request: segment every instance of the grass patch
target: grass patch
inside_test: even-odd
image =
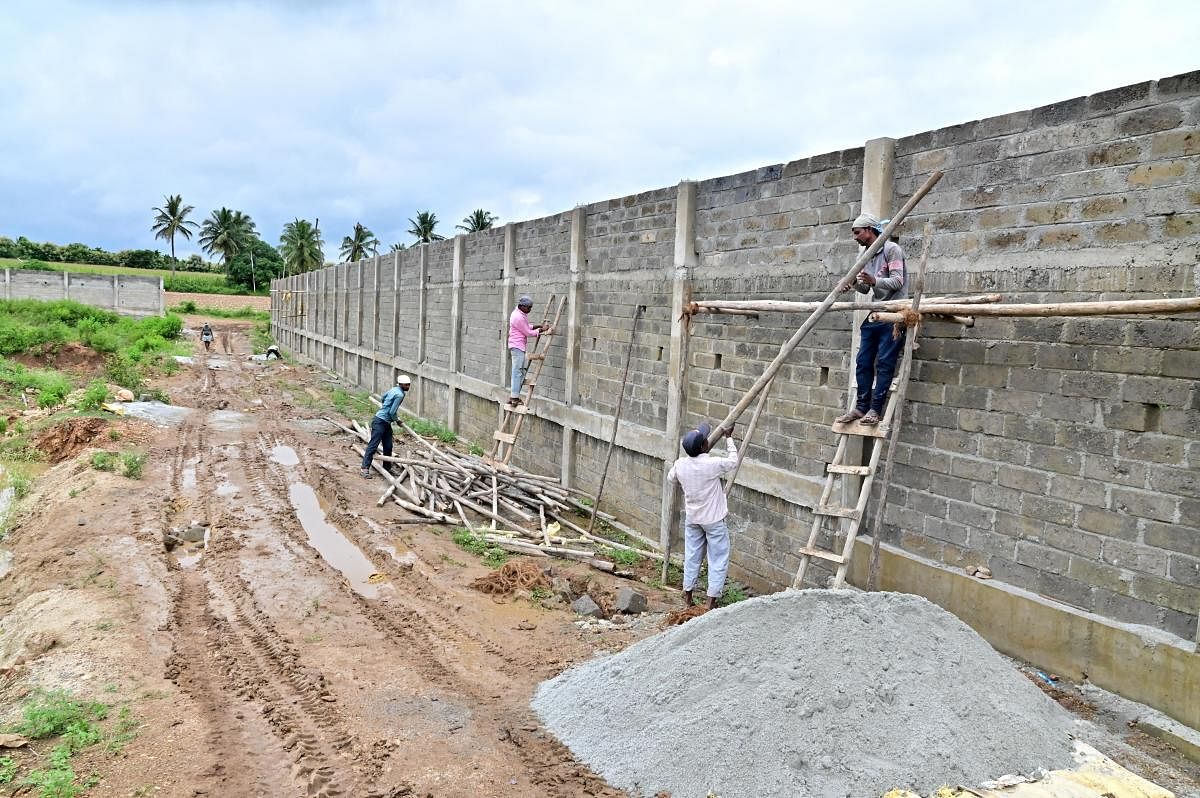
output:
[[[418,417],[410,417],[406,422],[417,434],[426,437],[432,437],[446,443],[453,443],[457,441],[457,435],[443,423]]]
[[[661,580],[661,570],[658,570],[654,576],[647,580],[647,584],[660,589],[666,589],[677,588],[682,585],[683,574],[682,567],[673,562],[669,562],[667,566],[667,579],[665,583]]]
[[[10,784],[14,779],[19,767],[16,761],[10,756],[0,757],[0,784]]]
[[[270,330],[269,314],[264,314],[268,318],[265,320],[261,320],[250,330],[250,340],[253,352],[265,352],[267,348],[274,343]]]
[[[12,488],[14,498],[19,501],[27,497],[31,492],[33,479],[31,475],[22,468],[10,466],[6,471],[7,477],[6,481],[8,487]]]
[[[611,547],[605,547],[601,550],[601,554],[619,564],[631,566],[639,564],[644,559],[643,556],[635,552]]]
[[[191,314],[230,319],[247,319],[269,323],[271,314],[267,311],[258,310],[248,305],[237,309],[232,309],[203,305],[199,305],[190,299],[168,309],[173,313]]]
[[[749,599],[749,596],[743,586],[737,583],[729,582],[725,586],[721,596],[718,600],[718,606],[725,606]]]
[[[501,566],[508,561],[510,555],[507,551],[491,543],[476,535],[466,528],[460,527],[455,529],[452,540],[464,550],[480,557],[484,564],[493,568]]]
[[[336,410],[343,415],[349,417],[373,416],[377,409],[369,398],[369,394],[365,392],[351,392],[341,388],[334,388],[331,392],[331,400]]]
[[[476,443],[472,443],[468,450],[470,454],[477,456],[483,456],[485,452],[484,448],[480,445]]]
[[[40,690],[22,709],[22,720],[13,727],[12,731],[31,739],[38,740],[53,737],[61,737],[76,750],[99,740],[101,736],[95,722],[107,717],[108,707],[100,702],[82,702],[75,699],[66,690]]]
[[[78,404],[78,409],[86,411],[90,411],[99,410],[102,404],[108,401],[111,397],[106,383],[101,380],[93,380],[86,388]]]

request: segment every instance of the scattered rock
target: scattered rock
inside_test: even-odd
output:
[[[87,519],[83,517],[79,517],[77,520],[77,525],[79,526],[83,526],[87,524]]]
[[[571,608],[575,613],[589,617],[599,618],[603,617],[603,612],[600,606],[588,595],[583,595],[572,603]]]
[[[0,735],[0,748],[20,748],[26,746],[29,742],[23,735],[4,733]]]
[[[204,540],[206,531],[206,527],[199,524],[193,524],[179,531],[178,537],[187,542],[200,542]]]
[[[523,631],[531,631],[537,628],[536,624],[534,624],[528,621],[522,621],[517,624],[516,629]]]
[[[579,596],[569,579],[561,577],[554,577],[551,581],[551,589],[554,594],[561,598],[564,602],[569,603],[575,601]]]
[[[629,587],[622,587],[617,594],[615,606],[615,610],[620,613],[631,614],[639,614],[646,611],[648,607],[648,601],[646,596],[636,591]]]
[[[120,389],[115,394],[116,401],[123,402],[130,402],[134,401],[134,394],[129,389]]]
[[[43,654],[50,650],[57,642],[54,636],[41,632],[36,632],[25,640],[24,647],[26,651],[35,656]]]

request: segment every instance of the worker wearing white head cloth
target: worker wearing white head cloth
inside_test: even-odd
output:
[[[384,457],[391,457],[393,449],[393,433],[391,425],[396,421],[399,408],[411,388],[411,378],[407,375],[401,374],[396,377],[396,385],[381,397],[381,406],[372,420],[370,438],[363,457],[361,471],[362,477],[372,478],[372,460],[378,448],[382,445]]]
[[[903,348],[905,329],[901,326],[899,337],[893,337],[893,323],[867,321],[860,327],[860,347],[856,362],[856,400],[854,408],[836,419],[840,424],[859,420],[866,425],[878,424],[882,416],[899,354]],[[908,298],[908,291],[904,252],[897,243],[888,240],[859,274],[853,288],[861,293],[871,294],[873,302]],[[870,213],[862,213],[852,223],[852,235],[863,248],[871,246],[882,232],[885,223]]]

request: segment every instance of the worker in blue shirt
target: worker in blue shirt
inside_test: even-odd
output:
[[[372,478],[372,460],[381,443],[384,456],[391,456],[393,449],[393,433],[391,425],[395,422],[399,408],[411,386],[411,379],[406,375],[400,374],[396,380],[396,386],[385,393],[382,398],[381,407],[371,421],[371,436],[363,457],[361,473],[364,478]]]

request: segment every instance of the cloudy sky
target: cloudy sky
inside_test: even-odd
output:
[[[272,244],[290,219],[319,217],[329,256],[357,220],[374,230],[383,242],[410,241],[407,219],[420,210],[434,210],[445,234],[474,207],[489,209],[505,221],[533,218],[587,202],[852,146],[878,136],[899,136],[1200,68],[1200,2],[1016,1],[997,3],[921,0],[902,3],[710,2],[317,2],[7,1],[0,16],[0,234],[119,248],[154,247],[149,212],[168,193],[180,193],[201,218],[220,205],[247,211]]]

